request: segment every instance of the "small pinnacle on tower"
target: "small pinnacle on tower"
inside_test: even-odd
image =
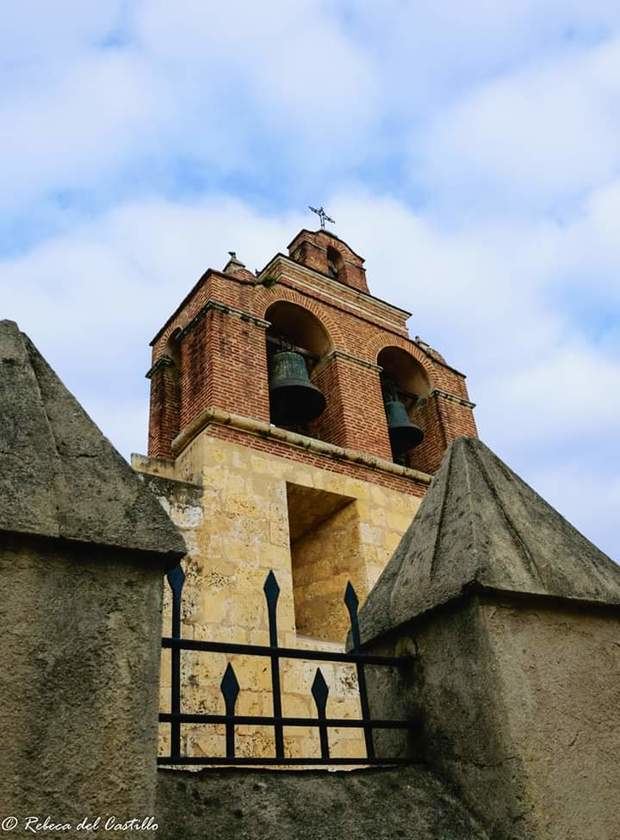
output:
[[[228,251],[229,257],[230,257],[223,269],[223,272],[229,274],[234,274],[240,271],[246,271],[245,264],[238,259],[236,251]]]

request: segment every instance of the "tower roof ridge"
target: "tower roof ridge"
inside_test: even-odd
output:
[[[491,589],[620,605],[620,567],[595,546],[515,473],[482,442],[474,438],[457,438],[450,446],[413,521],[360,612],[360,625],[364,639],[374,638],[458,596],[471,585]]]
[[[0,531],[23,533],[159,554],[163,565],[174,565],[186,552],[183,540],[155,497],[102,433],[14,321],[0,321]]]

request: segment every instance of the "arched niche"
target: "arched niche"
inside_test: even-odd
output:
[[[401,348],[393,346],[384,348],[378,353],[377,362],[382,369],[381,378],[384,400],[398,399],[405,407],[408,416],[411,423],[425,431],[421,411],[431,391],[431,386],[424,368],[411,354]],[[393,450],[394,458],[397,462],[412,466],[412,455],[416,449],[412,449],[407,452],[397,452]]]
[[[389,380],[394,383],[400,392],[411,397],[424,398],[430,394],[431,388],[426,372],[420,363],[410,354],[401,348],[394,346],[383,348],[378,355],[377,363],[382,369],[382,377],[385,381]]]
[[[174,363],[176,370],[180,371],[180,343],[181,329],[177,327],[169,336],[165,346],[164,355],[168,356]]]
[[[323,400],[323,412],[328,395],[313,381],[313,372],[317,364],[332,348],[332,342],[326,329],[318,318],[311,312],[303,307],[288,301],[277,301],[268,308],[265,317],[270,323],[267,333],[267,353],[270,382],[270,410],[271,422],[277,425],[297,432],[315,437],[320,436],[320,423],[315,412],[306,419],[286,417],[291,404],[287,400],[286,392],[290,387],[280,391],[276,400],[276,391],[272,391],[274,371],[274,358],[279,351],[293,351],[303,358],[310,381],[314,386],[314,395],[308,402],[316,402],[316,396]],[[308,397],[308,390],[302,386],[291,388],[297,406],[302,405]],[[322,399],[317,390],[323,394]]]
[[[339,251],[331,246],[327,246],[327,260],[328,274],[335,279],[342,279],[342,272],[344,264],[343,258]]]
[[[301,350],[305,354],[318,360],[330,350],[332,345],[329,334],[319,319],[311,312],[303,307],[291,302],[281,300],[274,303],[267,310],[265,317],[270,323],[267,333],[269,343],[273,345],[289,346]]]

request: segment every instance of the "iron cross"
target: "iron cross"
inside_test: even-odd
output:
[[[327,222],[335,224],[335,220],[329,216],[327,214],[322,206],[318,209],[311,206],[308,207],[311,211],[319,216],[321,229],[325,230],[325,223]]]

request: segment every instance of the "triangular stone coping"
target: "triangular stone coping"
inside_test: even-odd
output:
[[[15,322],[0,320],[0,531],[27,534],[145,552],[161,556],[163,565],[170,565],[184,555],[186,550],[182,537],[155,497],[93,422]]]
[[[360,629],[364,641],[378,637],[428,611],[459,597],[465,591],[477,588],[608,604],[620,604],[620,567],[590,542],[477,438],[460,438],[452,443],[413,521],[360,611]]]

